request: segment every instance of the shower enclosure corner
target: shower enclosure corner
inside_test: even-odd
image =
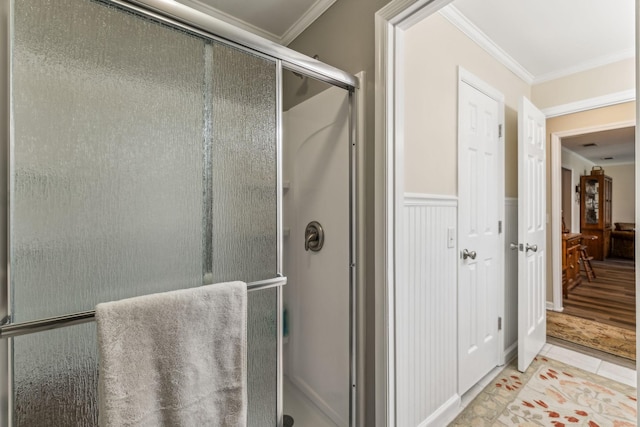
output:
[[[294,68],[304,66],[305,57],[270,45],[180,4],[153,0],[0,0],[0,121],[2,152],[0,186],[4,209],[0,209],[0,261],[5,267],[0,274],[0,316],[6,324],[0,327],[0,426],[97,425],[97,346],[92,311],[97,303],[232,280],[263,284],[248,294],[248,426],[269,427],[282,424],[281,381],[281,287],[287,280],[282,276],[281,77],[284,55]],[[345,79],[344,86],[355,84],[334,69],[318,67],[308,72],[327,75],[328,80]]]

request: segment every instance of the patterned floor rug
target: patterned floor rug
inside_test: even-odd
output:
[[[545,357],[537,357],[526,373],[520,373],[515,362],[507,366],[464,410],[449,426],[454,427],[473,427],[542,426],[561,427],[576,426],[599,427],[635,427],[637,421],[636,400],[636,389]]]
[[[584,346],[602,351],[632,360],[636,360],[636,338],[635,331],[601,323],[590,320],[551,311],[547,311],[547,335]]]

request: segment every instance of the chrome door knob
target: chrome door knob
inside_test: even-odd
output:
[[[469,251],[466,249],[465,248],[462,252],[462,257],[465,261],[468,258],[475,260],[476,256],[477,255],[475,251]]]
[[[527,242],[526,247],[526,252],[530,251],[535,252],[537,252],[538,248],[537,245],[529,245]]]
[[[509,245],[510,250],[517,250],[518,248],[518,244],[516,243],[511,242]]]

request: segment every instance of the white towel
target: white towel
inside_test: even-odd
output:
[[[245,426],[247,409],[246,364],[246,335],[247,297],[246,284],[242,282],[230,282],[127,299],[96,305],[96,313],[99,355],[99,425],[103,427],[144,426],[154,427],[167,426]]]

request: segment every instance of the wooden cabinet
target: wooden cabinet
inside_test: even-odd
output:
[[[562,265],[563,279],[562,286],[564,299],[568,297],[568,291],[581,283],[581,279],[579,263],[579,259],[581,240],[581,234],[577,233],[564,233],[562,236]]]
[[[581,233],[586,236],[595,236],[591,239],[585,239],[584,243],[587,247],[588,254],[598,260],[603,260],[609,256],[611,232],[612,228],[612,215],[611,211],[612,203],[612,179],[604,174],[595,175],[581,176]]]

